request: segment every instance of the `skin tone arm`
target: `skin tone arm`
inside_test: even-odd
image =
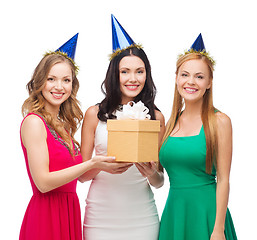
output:
[[[217,178],[216,201],[217,206],[216,209],[216,218],[213,232],[211,236],[211,240],[225,240],[224,231],[225,220],[226,214],[229,195],[229,179],[232,157],[232,128],[231,121],[229,117],[222,113],[216,113],[217,117],[217,128],[218,144],[217,167]]]
[[[150,184],[156,188],[160,188],[164,183],[164,177],[163,170],[157,170],[160,169],[157,163],[155,162],[151,162],[149,163],[135,163],[138,169],[145,178],[146,176]],[[160,124],[159,143],[159,149],[161,144],[161,143],[165,130],[165,120],[163,114],[159,111],[156,110],[155,112],[157,121],[158,120],[160,120]]]
[[[52,190],[70,182],[71,181],[77,178],[85,172],[94,168],[101,168],[105,170],[110,172],[115,171],[117,167],[113,157],[104,157],[100,156],[94,158],[89,161],[64,169],[57,171],[49,172],[49,157],[47,144],[46,140],[47,138],[47,134],[44,123],[42,121],[39,117],[32,115],[27,117],[24,121],[22,125],[21,131],[21,135],[23,143],[27,151],[29,167],[30,172],[34,182],[40,192],[44,193]],[[114,164],[111,170],[109,166],[110,164]]]
[[[98,106],[91,106],[86,112],[82,126],[81,139],[81,152],[83,159],[84,162],[88,161],[92,156],[94,148],[95,131],[99,120],[97,117],[98,110],[99,110]],[[88,181],[94,178],[101,170],[102,169],[96,168],[88,171],[78,179],[82,182]],[[126,171],[133,164],[127,163],[116,163],[118,167],[117,170],[112,172],[114,174],[120,174]]]

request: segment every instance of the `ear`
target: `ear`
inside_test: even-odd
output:
[[[210,79],[210,83],[207,85],[207,89],[210,89],[212,85],[212,79]]]
[[[176,75],[175,78],[175,83],[177,86],[178,75]]]

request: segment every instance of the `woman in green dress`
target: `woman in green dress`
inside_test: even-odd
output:
[[[228,116],[214,108],[212,97],[212,85],[214,65],[213,59],[207,54],[200,34],[190,49],[178,58],[177,65],[175,90],[172,113],[170,118],[167,124],[162,146],[160,152],[160,161],[163,167],[165,168],[170,180],[170,189],[166,204],[162,215],[159,236],[159,240],[233,240],[237,239],[230,213],[227,207],[229,192],[229,178],[232,155],[232,130],[231,121]]]

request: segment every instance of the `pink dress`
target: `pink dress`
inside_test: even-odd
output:
[[[28,175],[32,186],[33,194],[26,211],[20,231],[20,240],[82,240],[81,215],[79,201],[76,192],[77,179],[74,180],[60,187],[46,193],[41,193],[36,187],[31,176],[28,164],[27,152],[21,140],[21,143],[25,158]],[[41,118],[45,125],[47,133],[47,142],[49,154],[49,171],[56,171],[67,168],[82,162],[82,158],[77,148],[73,148],[77,154],[75,155],[75,159],[73,159],[68,150],[66,144],[52,128],[48,126],[41,116],[36,115]]]

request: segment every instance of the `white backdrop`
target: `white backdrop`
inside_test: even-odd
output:
[[[21,106],[27,95],[25,85],[29,81],[33,71],[45,51],[56,49],[79,31],[78,45],[75,60],[80,67],[79,78],[81,85],[78,96],[83,112],[90,106],[102,100],[103,96],[100,90],[100,85],[104,79],[109,62],[108,55],[112,51],[111,34],[111,13],[113,13],[135,42],[143,44],[152,66],[152,74],[158,90],[156,103],[163,113],[167,121],[171,111],[174,87],[175,69],[175,64],[178,54],[189,48],[201,31],[207,49],[217,62],[214,78],[214,102],[216,107],[230,116],[232,120],[234,137],[234,148],[230,182],[231,184],[229,205],[239,240],[253,239],[256,231],[256,180],[255,173],[257,165],[255,152],[257,129],[256,125],[257,119],[255,112],[257,82],[256,73],[256,44],[257,40],[256,27],[257,18],[255,8],[255,1],[219,0],[214,1],[202,0],[159,1],[143,0],[132,0],[126,1],[118,0],[86,1],[88,0],[58,1],[51,0],[39,1],[26,0],[20,1],[10,1],[1,1],[0,8],[1,36],[0,40],[1,54],[1,102],[1,164],[0,185],[1,189],[0,206],[0,239],[18,239],[20,227],[26,208],[32,193],[19,140],[19,129],[22,118],[21,111]],[[154,190],[156,202],[160,215],[164,207],[169,186],[169,182],[166,174],[165,186],[160,189]],[[78,185],[78,193],[81,203],[82,217],[84,213],[85,201],[89,185],[89,182]],[[77,134],[77,139],[80,140],[80,130]]]

